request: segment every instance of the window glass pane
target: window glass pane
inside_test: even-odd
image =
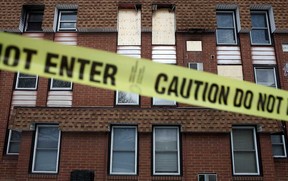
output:
[[[122,91],[117,91],[118,96],[118,100],[117,100],[119,104],[128,104],[126,103],[138,104],[139,95],[137,94],[124,92]]]
[[[70,22],[61,22],[60,24],[60,28],[72,28],[70,29],[74,28],[72,29],[76,28],[76,23]]]
[[[29,20],[27,21],[32,22],[42,22],[43,17],[43,13],[31,13],[27,16],[29,16]]]
[[[114,172],[135,173],[135,153],[133,152],[113,152],[113,157],[112,172]]]
[[[56,127],[49,127],[51,128],[43,127],[39,127],[38,129],[38,133],[37,148],[53,148],[57,149],[58,147],[59,129]]]
[[[36,78],[19,78],[18,83],[17,89],[18,88],[35,88],[36,86]]]
[[[257,84],[259,84],[272,87],[276,87],[275,77],[274,70],[273,68],[269,69],[261,68],[256,68],[256,76]]]
[[[113,149],[116,150],[130,150],[134,151],[135,149],[135,128],[114,128],[113,131]]]
[[[177,129],[173,129],[169,128],[171,129],[155,129],[155,147],[156,151],[166,151],[173,150],[173,151],[177,150]]]
[[[30,22],[27,24],[27,28],[26,31],[42,31],[42,22],[38,23],[39,22]]]
[[[64,14],[62,11],[61,16],[61,21],[74,21],[75,22],[77,18],[77,14],[74,12],[69,13],[65,12]]]
[[[155,160],[155,165],[156,173],[166,172],[177,173],[178,171],[178,167],[177,162],[178,164],[177,157],[177,152],[157,153],[156,151]]]
[[[255,150],[254,145],[254,141],[253,130],[251,129],[233,129],[233,139],[234,151],[248,151]]]
[[[11,136],[10,140],[13,141],[20,141],[21,139],[21,132],[15,131],[11,131]]]
[[[220,14],[221,13],[217,14],[217,25],[219,28],[224,27],[234,27],[233,17],[232,13],[222,13]]]
[[[218,43],[236,43],[234,34],[234,30],[232,29],[217,29],[217,33]]]
[[[252,23],[252,27],[267,27],[266,15],[264,14],[253,14],[251,15]]]
[[[216,181],[216,175],[208,175],[208,181]]]
[[[283,143],[282,139],[282,135],[271,135],[271,138],[272,144],[278,144],[276,143],[280,144],[278,143],[282,144]]]
[[[10,145],[9,150],[8,152],[11,153],[19,153],[19,148],[20,142],[10,142],[10,143],[9,147]]]
[[[35,159],[35,165],[34,170],[37,171],[56,171],[57,157],[57,149],[56,151],[46,150],[37,150],[37,151]]]
[[[198,181],[205,181],[205,175],[199,175],[199,176],[198,179],[199,177]]]
[[[71,84],[73,83],[64,81],[53,79],[52,83],[53,81],[52,88],[71,88]]]
[[[255,152],[234,152],[235,171],[237,173],[257,173],[257,169],[256,160]]]
[[[283,145],[274,145],[272,146],[273,150],[273,155],[276,156],[284,156],[285,155],[283,147]]]
[[[259,43],[266,44],[270,43],[268,32],[268,30],[267,29],[263,29],[257,30],[253,29],[255,30],[251,30],[252,40],[253,43]]]

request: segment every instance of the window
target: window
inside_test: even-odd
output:
[[[118,174],[135,175],[137,172],[137,127],[133,126],[113,126],[112,128],[111,143],[110,164],[110,174]]]
[[[231,141],[232,151],[233,173],[235,175],[259,175],[259,167],[258,154],[256,136],[256,132],[255,127],[233,127],[232,130],[231,137],[232,143]]]
[[[25,29],[23,30],[28,31],[42,31],[43,12],[43,10],[29,10],[31,11],[27,11],[26,16]]]
[[[286,157],[286,147],[284,135],[271,135],[272,148],[273,152],[273,156],[276,157]]]
[[[216,38],[217,36],[217,44],[237,44],[237,36],[236,29],[235,16],[235,12],[233,11],[218,11],[216,15],[217,23]]]
[[[9,130],[9,132],[8,141],[6,154],[9,155],[18,155],[19,153],[19,147],[21,139],[21,132],[16,131],[12,130]]]
[[[73,10],[73,11],[68,10],[70,11],[65,10],[61,10],[59,11],[58,22],[58,31],[76,31],[77,14],[77,11]]]
[[[17,72],[19,73],[17,73],[16,84],[16,89],[26,89],[35,90],[37,87],[38,76],[25,74]]]
[[[179,127],[162,127],[158,126],[153,128],[153,174],[156,175],[180,175],[180,155],[179,134]]]
[[[266,11],[252,11],[251,14],[252,27],[250,32],[251,40],[252,44],[258,44],[262,45],[267,44],[271,44],[270,31],[269,27],[268,16]]]
[[[34,173],[57,173],[58,171],[59,150],[60,144],[60,137],[61,133],[57,125],[38,125],[36,129],[36,134],[35,139],[33,156],[32,171]]]
[[[122,91],[117,91],[116,94],[116,105],[139,105],[139,95],[134,93],[130,93]]]
[[[198,177],[198,181],[217,181],[217,177],[216,174],[199,174]]]
[[[256,84],[258,84],[271,87],[276,88],[278,87],[276,77],[275,67],[254,67],[255,78]]]
[[[189,68],[192,69],[203,71],[203,63],[201,63],[189,62],[188,65]]]
[[[52,79],[51,80],[50,89],[53,90],[71,90],[72,88],[72,82],[68,82],[60,80]]]

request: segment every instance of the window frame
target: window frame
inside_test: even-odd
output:
[[[271,87],[274,88],[278,89],[279,87],[278,80],[276,72],[276,67],[274,66],[254,66],[254,76],[255,82],[256,84],[265,86],[267,85],[259,84],[258,83],[256,70],[259,69],[273,69],[274,75],[274,79],[276,86],[277,87]],[[266,86],[269,87],[271,86]]]
[[[36,127],[36,131],[34,141],[33,155],[32,160],[32,169],[31,167],[32,173],[46,173],[57,174],[59,170],[60,151],[61,136],[61,132],[58,125],[37,125]],[[57,148],[56,166],[55,169],[56,167],[55,171],[36,171],[35,169],[36,153],[37,149],[37,145],[38,135],[39,127],[44,127],[48,128],[55,127],[59,129],[58,143]]]
[[[25,14],[25,21],[24,28],[24,32],[41,32],[43,31],[42,27],[44,14],[44,10],[38,9],[33,10],[35,9],[30,10],[32,9],[28,9]],[[42,14],[42,20],[41,22],[37,22],[37,23],[41,23],[41,30],[27,30],[28,28],[29,21],[28,21],[31,14]]]
[[[207,181],[205,180],[209,181],[209,176],[215,176],[216,180],[217,181],[217,174],[213,173],[202,173],[198,174],[198,175],[197,179],[198,177],[198,181],[200,181],[200,177],[203,176],[204,176],[204,181]]]
[[[135,93],[128,92],[122,91],[117,91],[119,90],[115,91],[115,95],[116,93],[115,98],[115,104],[118,106],[136,106],[140,105],[140,95]],[[136,103],[119,103],[118,96],[119,92],[124,92],[128,94],[133,94],[137,95],[137,99]]]
[[[217,45],[238,45],[237,27],[236,19],[235,10],[227,10],[223,11],[217,10],[216,13],[216,24],[217,22],[217,15],[220,14],[232,14],[233,22],[233,26],[235,27],[218,27],[218,26],[217,24],[216,33],[216,39]],[[233,28],[233,31],[235,39],[235,43],[221,43],[217,40],[219,39],[218,33],[218,29],[223,29],[227,30],[225,29],[232,30]]]
[[[58,32],[73,31],[71,32],[77,31],[77,10],[71,10],[59,9],[58,12],[57,27],[57,32]],[[70,13],[76,13],[76,20],[74,21],[70,20],[72,21],[61,21],[61,18],[63,12],[64,14],[67,13],[67,14]],[[67,23],[75,23],[76,27],[74,28],[60,28],[60,24],[64,22]]]
[[[232,167],[233,175],[239,176],[248,175],[255,176],[260,175],[260,165],[259,160],[258,145],[256,132],[256,128],[253,126],[233,126],[230,134],[231,144],[232,163]],[[233,139],[233,129],[248,130],[246,129],[253,130],[253,141],[255,149],[254,151],[256,160],[255,159],[256,165],[256,172],[254,173],[236,173],[235,168],[234,146]],[[240,152],[239,150],[238,152]]]
[[[52,77],[50,80],[50,90],[72,90],[73,84],[72,82],[67,81],[65,81],[70,83],[70,87],[61,87],[63,88],[59,87],[61,88],[57,87],[53,87],[53,83],[54,79]],[[58,81],[63,81],[61,80],[60,80]]]
[[[17,72],[16,78],[15,89],[18,90],[36,90],[38,86],[38,77],[39,79],[38,75],[34,75],[26,74],[25,75],[35,76],[35,86],[32,88],[22,88],[18,86],[19,84],[19,78],[20,74],[23,74],[19,72]],[[27,78],[31,78],[33,77],[29,77]]]
[[[138,131],[137,126],[112,126],[111,135],[110,152],[110,159],[109,174],[112,175],[137,175],[138,169]],[[113,172],[113,161],[114,143],[114,129],[120,129],[122,128],[133,128],[135,132],[135,148],[134,152],[135,156],[134,160],[135,168],[134,167],[135,172],[130,172],[132,173],[126,172]]]
[[[272,134],[271,136],[275,135],[277,136],[281,136],[282,142],[282,144],[280,143],[273,143],[272,141],[272,137],[271,140],[272,149],[273,151],[273,145],[282,145],[283,149],[284,153],[284,155],[274,155],[272,151],[272,153],[273,157],[276,158],[285,158],[287,157],[286,142],[284,134]]]
[[[177,176],[181,175],[181,154],[180,137],[180,130],[179,126],[153,126],[153,143],[152,148],[153,146],[153,152],[152,157],[153,155],[153,161],[152,165],[153,175],[158,176],[158,175],[161,176],[166,175]],[[167,172],[157,173],[156,168],[156,144],[155,137],[156,129],[176,129],[177,137],[177,168],[178,172],[176,173]]]
[[[11,152],[10,151],[10,145],[11,141],[12,133],[14,130],[9,129],[8,138],[6,151],[6,155],[19,155],[19,149],[18,152],[13,152],[15,153]],[[19,141],[17,141],[19,144],[20,146],[21,141],[21,137]],[[15,140],[14,142],[16,142]]]
[[[270,45],[272,44],[271,35],[271,30],[268,11],[266,10],[251,10],[250,14],[251,18],[251,26],[250,37],[251,45]],[[267,28],[267,32],[269,39],[269,43],[255,43],[253,42],[252,33],[253,30],[266,30]],[[255,14],[264,14],[265,16],[267,26],[266,28],[262,27],[261,28],[259,27],[253,28],[252,21],[252,15]]]

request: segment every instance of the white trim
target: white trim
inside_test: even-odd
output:
[[[110,157],[110,161],[109,174],[114,175],[136,175],[137,173],[137,167],[138,151],[138,135],[137,126],[112,126],[111,137]],[[135,164],[134,172],[128,173],[130,172],[114,172],[112,171],[113,165],[112,160],[113,162],[113,153],[114,147],[113,149],[114,143],[114,129],[117,128],[129,128],[129,129],[133,128],[135,132],[135,151],[134,166]]]
[[[60,28],[60,24],[64,22],[64,23],[66,22],[75,23],[76,27],[77,25],[77,19],[74,21],[70,20],[72,21],[61,21],[62,12],[63,14],[68,13],[76,13],[76,17],[77,15],[77,10],[68,10],[68,11],[64,9],[59,9],[58,12],[58,18],[57,27],[57,31],[72,31],[70,30],[75,31],[77,31],[77,27],[73,28]]]
[[[218,27],[217,25],[216,33],[216,37],[217,45],[237,45],[238,43],[237,28],[236,24],[236,20],[235,11],[217,11],[216,14],[217,17],[218,13],[221,14],[232,14],[233,21],[233,31],[234,33],[235,43],[219,43],[218,41]],[[219,29],[232,29],[232,28],[228,28],[220,27]]]
[[[32,75],[30,76],[35,76],[36,79],[35,82],[36,80],[35,85],[33,88],[24,88],[18,87],[19,79],[20,72],[17,72],[16,82],[15,87],[15,89],[20,90],[36,90],[38,85],[38,75]],[[31,77],[29,78],[33,78],[35,77]],[[28,75],[30,74],[25,74]]]
[[[72,82],[70,82],[70,87],[53,87],[53,80],[55,79],[51,78],[50,86],[50,90],[72,90]]]
[[[273,69],[274,75],[274,79],[276,87],[274,88],[278,89],[278,84],[277,80],[275,67],[263,67],[259,66],[258,68],[258,66],[254,66],[254,71],[255,83],[258,84],[257,77],[256,70],[259,69]],[[263,85],[261,84],[259,84],[259,85]],[[265,86],[264,84],[263,86]]]
[[[32,173],[58,173],[59,161],[60,146],[61,138],[61,131],[59,130],[58,142],[57,153],[56,163],[56,167],[55,171],[36,171],[35,168],[35,162],[36,152],[37,146],[38,134],[39,127],[46,127],[50,128],[53,127],[57,127],[57,128],[60,126],[56,125],[38,125],[36,128],[36,132],[34,142],[33,156],[32,165]]]
[[[286,158],[287,156],[286,146],[285,139],[284,135],[278,135],[281,136],[282,140],[282,143],[284,144],[281,144],[283,148],[284,154],[285,155],[274,155],[273,153],[273,157],[276,158]],[[271,139],[272,148],[273,150],[273,144]]]
[[[249,126],[233,126],[232,129],[230,136],[231,136],[231,147],[232,153],[233,175],[260,175],[259,162],[258,153],[258,149],[256,135],[256,131],[255,127]],[[233,129],[252,129],[253,131],[253,137],[254,145],[255,151],[254,149],[256,160],[256,171],[257,169],[256,173],[236,173],[235,168],[234,151],[233,134]]]
[[[153,175],[180,175],[181,173],[180,168],[181,170],[180,165],[180,135],[179,131],[180,133],[180,131],[178,126],[154,126],[153,129]],[[155,130],[157,129],[176,129],[177,137],[177,168],[178,172],[176,173],[172,173],[168,172],[164,173],[156,173],[155,167],[156,169],[156,165],[155,160],[156,162],[155,155]]]
[[[268,12],[266,11],[258,11],[252,10],[251,13],[251,24],[250,39],[251,45],[270,45],[272,44],[271,39],[271,33],[270,26],[271,26],[268,19],[269,18],[268,16]],[[264,29],[264,27],[258,28],[260,27],[255,28],[261,30],[265,30],[267,29],[269,38],[269,43],[253,43],[252,38],[252,32],[253,28],[252,23],[252,15],[255,14],[264,14],[265,16],[266,21],[267,25],[268,26]]]
[[[10,148],[10,145],[12,133],[13,130],[9,130],[8,140],[7,145],[6,151],[6,155],[19,155],[19,151],[18,153],[11,153],[9,152]],[[19,143],[20,145],[20,140]]]

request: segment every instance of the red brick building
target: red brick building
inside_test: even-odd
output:
[[[287,137],[286,122],[279,121],[187,105],[171,101],[118,91],[105,90],[67,82],[39,77],[35,75],[8,72],[0,70],[0,180],[82,180],[91,178],[95,180],[177,180],[206,181],[247,180],[288,180],[288,165],[286,145]],[[288,89],[288,4],[286,0],[268,1],[226,0],[209,1],[203,0],[194,1],[158,0],[139,1],[123,0],[62,0],[28,0],[8,1],[0,1],[0,30],[34,38],[50,40],[55,42],[104,50],[138,58],[146,58],[152,61],[195,69],[286,90]]]

